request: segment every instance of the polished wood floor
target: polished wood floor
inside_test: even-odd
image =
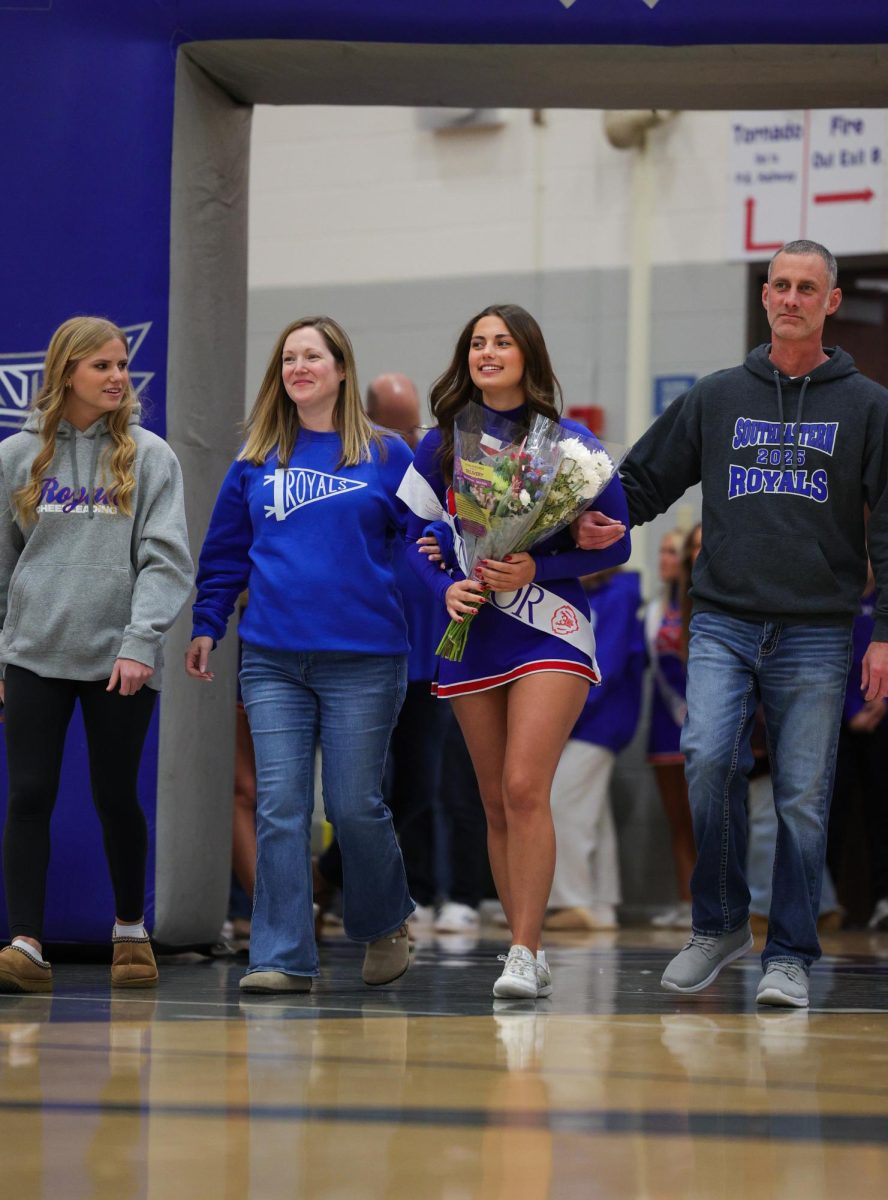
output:
[[[698,1200],[866,1200],[888,1196],[888,935],[833,935],[813,975],[810,1011],[757,1010],[753,999],[760,964],[751,956],[727,969],[707,992],[684,1000],[659,990],[658,977],[682,935],[636,931],[548,939],[556,992],[549,1001],[494,1001],[489,993],[504,943],[492,929],[484,940],[439,937],[418,942],[411,972],[390,988],[371,990],[360,983],[360,950],[333,936],[322,947],[323,978],[310,996],[241,998],[236,988],[244,963],[233,959],[164,963],[157,993],[110,994],[107,965],[58,964],[53,997],[0,997],[0,1190],[3,1200],[464,1200],[609,1200],[615,1198]]]

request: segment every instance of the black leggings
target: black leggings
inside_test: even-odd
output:
[[[87,740],[93,800],[101,822],[116,905],[116,917],[128,923],[143,917],[148,828],[137,798],[137,775],[141,754],[155,704],[156,692],[144,686],[132,697],[106,691],[107,681],[84,682],[43,677],[9,664],[5,677],[5,720],[9,784],[7,816],[3,841],[3,864],[11,937],[24,936],[42,940],[46,879],[50,848],[50,820],[57,797],[66,734],[76,699],[80,701]]]

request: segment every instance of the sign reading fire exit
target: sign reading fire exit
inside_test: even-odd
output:
[[[876,252],[884,249],[884,210],[886,142],[886,114],[884,110],[851,109],[772,112],[741,112],[730,115],[731,173],[729,192],[728,257],[747,260],[768,258],[785,242],[803,237],[820,242],[838,254]]]

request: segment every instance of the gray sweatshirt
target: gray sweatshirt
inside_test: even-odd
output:
[[[190,595],[193,577],[185,520],[181,469],[173,452],[162,439],[139,426],[138,410],[128,425],[137,447],[134,467],[136,486],[131,496],[132,517],[118,511],[109,467],[111,440],[104,417],[81,433],[64,419],[58,428],[55,459],[44,477],[37,521],[23,528],[15,518],[11,496],[28,481],[31,465],[41,446],[39,413],[32,413],[22,430],[0,444],[0,672],[10,663],[44,676],[91,681],[109,678],[117,658],[134,659],[155,669],[147,685],[157,690],[161,687],[164,636]]]

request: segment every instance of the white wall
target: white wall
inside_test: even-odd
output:
[[[416,111],[408,108],[257,108],[254,115],[250,195],[250,288],[413,279],[626,265],[628,258],[626,208],[632,152],[613,149],[604,136],[601,111],[546,110],[539,125],[528,110],[502,110],[502,128],[441,134],[419,128]],[[728,149],[726,113],[684,113],[651,134],[649,142],[658,180],[658,205],[653,230],[653,260],[665,263],[718,261],[724,257],[724,217]]]

